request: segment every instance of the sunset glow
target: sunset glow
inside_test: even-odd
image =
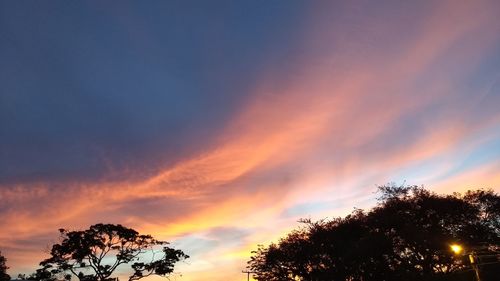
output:
[[[192,257],[179,265],[177,280],[247,280],[242,271],[257,244],[269,244],[297,226],[300,218],[318,219],[345,215],[355,208],[368,208],[376,204],[376,186],[388,183],[423,185],[439,193],[463,192],[469,189],[486,188],[500,191],[500,9],[499,1],[427,1],[401,2],[271,1],[223,1],[191,3],[154,1],[150,3],[48,3],[4,2],[0,4],[0,198],[0,249],[8,260],[9,274],[31,273],[47,255],[46,248],[58,239],[57,228],[81,229],[95,223],[119,223],[169,241]]]

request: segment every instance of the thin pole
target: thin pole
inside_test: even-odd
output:
[[[477,264],[476,264],[473,266],[474,268],[477,281],[481,281],[479,273],[479,269]]]
[[[250,279],[250,274],[254,273],[256,272],[248,271],[243,271],[241,272],[247,274],[247,281],[251,281],[250,280],[249,277]]]

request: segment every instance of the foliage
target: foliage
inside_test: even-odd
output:
[[[168,242],[154,239],[151,235],[141,235],[136,231],[121,225],[105,224],[97,224],[84,231],[71,231],[60,228],[61,242],[53,245],[50,253],[51,257],[41,262],[41,267],[27,279],[43,280],[47,281],[64,279],[70,280],[72,276],[82,281],[107,281],[116,279],[113,275],[120,266],[128,264],[132,273],[129,277],[129,281],[137,280],[152,275],[167,276],[173,273],[175,263],[189,257],[180,250],[167,247]],[[156,249],[161,246],[161,250]]]
[[[0,281],[5,281],[10,280],[10,276],[7,274],[7,270],[8,268],[6,265],[6,263],[7,259],[3,256],[2,255],[0,250]]]
[[[462,275],[470,275],[470,267],[465,256],[454,256],[449,249],[451,243],[460,243],[467,249],[487,249],[491,253],[500,243],[500,196],[492,191],[481,190],[468,192],[464,195],[437,195],[423,188],[414,186],[406,187],[383,186],[379,188],[381,192],[378,205],[369,211],[357,210],[345,217],[315,222],[308,220],[302,221],[306,225],[288,234],[277,243],[266,247],[260,246],[254,251],[248,266],[255,274],[255,279],[269,281],[306,280],[315,281],[348,280],[352,281],[373,280],[461,280]]]

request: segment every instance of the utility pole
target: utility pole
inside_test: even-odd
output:
[[[247,281],[250,281],[250,274],[256,273],[257,272],[249,271],[243,271],[241,272],[247,274]]]

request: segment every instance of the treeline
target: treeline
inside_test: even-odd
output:
[[[346,217],[317,221],[303,220],[304,226],[291,232],[277,243],[258,247],[248,263],[248,269],[254,273],[254,278],[261,281],[372,281],[383,280],[387,281],[458,280],[474,280],[477,271],[483,281],[498,281],[500,274],[499,256],[500,234],[500,196],[490,190],[470,191],[464,194],[439,195],[417,186],[406,187],[382,186],[377,206],[367,211],[357,209]],[[451,245],[457,252],[452,252]]]
[[[258,247],[248,263],[248,270],[252,272],[256,280],[263,281],[452,281],[471,280],[498,281],[500,274],[500,196],[491,190],[468,191],[464,194],[440,195],[416,186],[381,186],[377,206],[369,210],[357,209],[347,216],[317,221],[302,220],[303,226],[291,232],[276,243]],[[183,251],[169,247],[169,243],[120,225],[108,224],[95,224],[85,230],[75,231],[60,228],[61,242],[53,245],[50,252],[50,257],[40,262],[40,267],[32,274],[19,276],[20,279],[43,281],[67,280],[76,279],[82,281],[117,281],[116,273],[118,268],[128,266],[129,281],[137,280],[153,275],[171,277],[176,263],[189,258]],[[10,280],[5,259],[0,253],[0,281]]]

